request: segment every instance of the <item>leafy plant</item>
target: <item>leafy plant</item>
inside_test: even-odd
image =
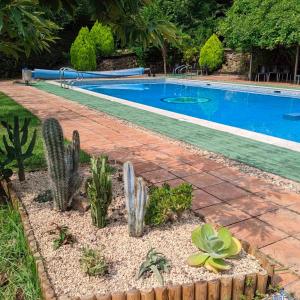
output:
[[[13,173],[12,169],[5,167],[11,162],[10,158],[6,157],[2,162],[0,159],[0,180],[4,180],[9,181],[11,176],[13,175]],[[0,148],[0,153],[3,157],[4,156],[6,155],[5,151]]]
[[[52,191],[51,190],[47,190],[45,191],[40,193],[32,200],[39,203],[43,203],[51,201],[53,199],[52,195]]]
[[[68,244],[73,245],[76,241],[75,237],[70,233],[69,234],[69,229],[67,226],[63,225],[62,226],[56,225],[56,229],[53,231],[50,232],[52,233],[58,232],[58,236],[53,242],[53,248],[56,250],[62,246]]]
[[[213,34],[207,41],[201,49],[200,52],[199,65],[208,69],[211,71],[213,71],[220,67],[223,61],[224,55],[224,50],[223,46],[221,42],[218,38],[216,34]]]
[[[163,254],[158,252],[153,248],[151,248],[148,252],[145,258],[145,260],[141,265],[137,275],[137,279],[140,279],[141,277],[146,275],[152,273],[154,274],[161,285],[164,285],[164,281],[163,277],[162,272],[169,272],[170,268],[170,264],[169,262]]]
[[[184,183],[172,189],[168,184],[165,184],[161,187],[152,187],[150,190],[150,197],[146,212],[145,219],[146,224],[151,225],[159,225],[167,222],[168,221],[172,221],[180,216],[183,212],[191,207],[192,199],[192,185]]]
[[[2,126],[6,129],[7,133],[10,143],[8,141],[6,135],[3,135],[3,143],[7,158],[10,162],[16,160],[18,169],[18,176],[20,181],[25,181],[25,172],[24,161],[32,156],[34,147],[36,142],[37,133],[36,129],[35,129],[31,138],[30,142],[28,142],[29,126],[32,119],[26,118],[24,120],[23,126],[20,127],[19,117],[15,116],[14,119],[13,128],[9,123],[5,121],[1,121]],[[28,145],[26,150],[22,149],[28,144]],[[2,153],[4,150],[1,150]]]
[[[89,29],[86,27],[82,27],[79,32],[75,40],[72,44],[70,49],[71,63],[73,67],[77,70],[95,70],[96,68],[96,55],[95,46],[90,34]]]
[[[97,21],[96,21],[91,29],[90,34],[91,38],[93,41],[95,46],[96,52],[96,54],[103,56],[109,55],[113,53],[114,49],[114,39],[111,28],[108,26],[104,25]]]
[[[107,219],[108,208],[111,203],[112,199],[112,185],[111,172],[112,170],[108,163],[108,157],[103,155],[99,158],[91,158],[91,169],[92,177],[88,184],[87,191],[91,206],[91,211],[92,221],[94,225],[100,228],[106,227]]]
[[[82,257],[80,259],[80,264],[84,272],[91,276],[102,276],[108,273],[108,265],[106,261],[104,256],[102,255],[101,251],[97,251],[92,249],[86,248],[84,248]]]
[[[146,211],[146,207],[148,202],[148,196],[147,187],[142,178],[140,177],[137,178],[137,182],[135,182],[135,178],[134,169],[132,163],[128,161],[123,166],[124,187],[125,193],[126,202],[126,206],[128,214],[128,228],[130,236],[138,237],[142,236],[144,228],[144,220]]]
[[[220,228],[217,232],[210,224],[205,224],[195,229],[192,233],[192,241],[196,247],[201,251],[188,257],[187,261],[189,265],[195,267],[204,266],[208,270],[217,273],[224,270],[228,270],[232,267],[223,259],[225,258],[229,258],[239,254],[242,248],[240,242],[236,238],[232,236],[228,229],[224,228]]]

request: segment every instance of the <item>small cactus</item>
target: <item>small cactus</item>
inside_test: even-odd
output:
[[[141,177],[137,178],[136,186],[137,190],[135,193],[135,179],[134,170],[133,166],[131,162],[126,162],[123,166],[124,188],[125,190],[126,206],[128,214],[128,223],[129,235],[135,237],[139,237],[143,235],[144,225],[144,220],[148,199],[147,188],[142,178]]]
[[[74,196],[78,191],[81,185],[81,179],[79,173],[79,164],[80,142],[78,130],[73,132],[72,144],[65,147],[64,144],[64,140],[62,128],[57,120],[53,118],[48,118],[43,124],[43,134],[47,157],[47,162],[52,194],[54,202],[54,206],[56,210],[64,211],[69,207],[70,207]]]
[[[107,222],[106,218],[109,205],[111,204],[112,198],[112,188],[111,169],[107,161],[108,160],[107,156],[102,156],[99,158],[91,158],[91,167],[92,179],[88,182],[88,186],[87,191],[91,206],[91,211],[92,221],[95,226],[102,228],[106,226]]]
[[[33,151],[35,144],[37,135],[36,128],[34,131],[30,141],[26,150],[23,149],[28,141],[29,126],[31,119],[27,118],[24,119],[23,126],[20,127],[19,117],[15,116],[14,119],[13,127],[8,123],[4,121],[1,122],[2,126],[6,129],[10,143],[10,145],[5,134],[3,137],[3,143],[7,158],[11,161],[16,160],[18,169],[18,176],[20,181],[25,181],[25,172],[24,161],[28,158],[32,156]]]

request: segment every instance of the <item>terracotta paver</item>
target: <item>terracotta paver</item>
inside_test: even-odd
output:
[[[281,209],[271,212],[266,213],[258,217],[260,220],[264,221],[273,226],[291,235],[297,234],[300,233],[300,215],[294,212],[284,208],[281,208]]]
[[[204,190],[209,193],[218,198],[222,200],[228,200],[235,199],[243,197],[250,195],[248,192],[231,184],[226,182],[222,182],[222,183],[211,186],[203,187]]]
[[[299,276],[287,270],[278,270],[280,271],[275,270],[275,274],[273,279],[273,283],[276,285],[285,286],[289,284],[293,283],[299,280],[300,280]]]
[[[211,222],[215,224],[219,224],[225,226],[227,226],[247,219],[251,218],[251,216],[238,209],[235,208],[227,204],[223,203],[219,204],[218,204],[197,210],[196,212],[200,215],[204,217],[207,222]]]
[[[238,237],[257,244],[266,253],[282,264],[289,267],[294,271],[300,268],[300,215],[299,211],[300,195],[282,190],[260,179],[253,177],[182,147],[150,132],[129,126],[118,119],[109,117],[103,112],[90,109],[85,106],[37,89],[20,85],[13,85],[9,82],[0,82],[0,90],[34,113],[42,120],[51,116],[56,118],[61,122],[66,138],[70,138],[74,129],[79,129],[83,149],[94,156],[103,153],[108,154],[110,159],[118,161],[122,163],[129,160],[133,162],[136,174],[143,176],[145,180],[161,186],[165,181],[173,187],[183,182],[188,182],[194,185],[192,208],[209,222],[213,222],[225,226],[229,226],[232,232]],[[281,285],[287,285],[287,290],[293,291],[299,295],[299,280],[288,270],[288,274],[279,274]],[[277,211],[276,205],[281,206]]]
[[[279,205],[284,206],[289,206],[300,202],[300,194],[298,194],[290,192],[280,191],[276,191],[276,187],[275,190],[275,192],[271,187],[270,190],[267,190],[259,192],[258,195],[262,197]]]
[[[197,189],[193,191],[193,196],[192,209],[195,210],[197,210],[206,207],[216,204],[221,203],[221,201],[215,197],[209,194],[202,190],[198,189]]]
[[[300,299],[300,279],[298,279],[298,280],[291,283],[285,286],[285,288],[289,293],[293,295],[294,299]]]
[[[179,177],[184,177],[195,174],[200,173],[201,173],[201,169],[199,172],[199,169],[192,166],[188,164],[182,164],[174,166],[173,167],[169,169],[169,173],[170,172]]]
[[[175,175],[163,169],[158,169],[160,170],[156,170],[143,173],[140,175],[143,177],[148,181],[153,184],[166,181],[167,180],[169,180],[177,178]]]
[[[236,199],[230,200],[228,200],[228,204],[229,204],[236,208],[240,209],[254,217],[257,216],[264,214],[271,211],[277,210],[279,207],[278,205],[270,201],[267,201],[263,199],[256,196],[250,195],[252,196],[248,196]]]
[[[187,183],[187,182],[180,178],[177,178],[169,180],[161,182],[160,182],[155,185],[160,186],[161,186],[166,183],[167,184],[171,186],[171,187],[175,187],[183,183]]]
[[[283,239],[289,235],[280,230],[255,218],[253,218],[234,224],[229,227],[231,232],[239,238],[247,241],[256,245],[260,248],[276,242]]]
[[[277,261],[281,264],[291,268],[296,271],[300,272],[300,241],[292,237],[288,237],[284,239],[275,243],[262,248],[261,249],[264,253],[272,257],[275,257]]]
[[[218,168],[220,169],[210,171],[209,173],[224,180],[230,181],[234,181],[239,180],[243,177],[245,177],[245,174],[243,174],[237,170],[227,167],[223,167],[225,168]]]
[[[220,184],[218,183],[224,182],[219,178],[214,176],[204,172],[203,173],[191,175],[183,178],[185,180],[190,183],[199,188],[202,188],[207,187],[213,185]]]

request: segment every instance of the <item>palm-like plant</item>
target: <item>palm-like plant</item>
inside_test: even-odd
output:
[[[22,52],[28,57],[32,50],[34,52],[39,52],[45,50],[49,50],[50,44],[55,41],[54,32],[60,28],[57,25],[51,21],[45,18],[43,12],[38,8],[39,1],[19,0],[8,0],[4,1],[0,1],[0,52],[8,56],[12,56],[17,59]]]
[[[142,7],[136,15],[121,15],[121,18],[115,23],[112,26],[116,34],[124,44],[137,44],[141,45],[145,48],[152,46],[159,48],[162,53],[165,75],[167,71],[167,44],[178,45],[180,42],[180,33],[176,26],[171,22],[168,19],[162,12],[159,7],[157,2],[154,1]]]

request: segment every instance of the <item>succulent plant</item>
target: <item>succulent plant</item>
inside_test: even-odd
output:
[[[90,276],[102,276],[108,273],[108,264],[104,256],[103,255],[101,250],[96,250],[88,248],[83,248],[83,252],[82,256],[79,261],[80,261],[80,264],[83,271]]]
[[[132,163],[128,161],[124,164],[123,169],[124,185],[126,202],[126,206],[128,214],[128,223],[129,235],[135,237],[139,237],[143,235],[144,225],[144,220],[146,212],[146,209],[148,201],[148,197],[147,188],[142,178],[138,177],[136,183],[135,180],[134,169]]]
[[[224,270],[228,270],[232,267],[223,258],[229,258],[239,254],[242,248],[240,242],[236,238],[232,236],[229,230],[225,228],[221,228],[217,231],[209,224],[205,224],[195,229],[192,233],[192,241],[194,244],[200,251],[199,253],[196,253],[188,257],[187,261],[190,266],[197,267],[203,266],[210,271],[217,273]]]
[[[170,264],[169,262],[163,254],[158,252],[153,248],[151,248],[148,252],[145,258],[145,260],[141,265],[139,271],[137,275],[137,279],[141,278],[144,275],[148,273],[154,273],[154,274],[161,285],[164,285],[164,280],[162,275],[161,272],[169,272],[170,268]]]
[[[15,116],[14,118],[13,127],[8,123],[4,121],[1,121],[2,126],[6,129],[9,141],[7,139],[6,135],[3,135],[3,140],[4,150],[0,149],[2,153],[5,149],[5,154],[10,161],[16,160],[18,169],[18,176],[20,181],[25,181],[25,172],[24,161],[32,156],[33,150],[35,145],[37,134],[36,128],[31,138],[30,142],[28,143],[29,131],[29,126],[32,119],[25,118],[22,127],[20,124],[19,117]],[[23,149],[28,142],[27,150]]]
[[[58,121],[52,117],[43,122],[43,134],[47,157],[48,170],[54,203],[55,208],[61,211],[65,211],[71,205],[73,198],[78,191],[81,185],[81,179],[79,173],[79,163],[80,143],[78,130],[73,131],[72,143],[66,147],[64,145],[64,138],[62,129]]]
[[[92,177],[88,184],[87,191],[91,206],[91,211],[92,221],[95,226],[102,228],[106,226],[107,221],[106,219],[109,205],[111,204],[112,198],[112,189],[111,168],[108,163],[108,157],[103,155],[99,158],[91,158],[91,169]]]

